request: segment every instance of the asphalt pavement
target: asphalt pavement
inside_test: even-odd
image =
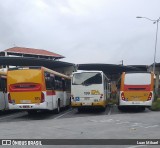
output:
[[[34,115],[28,115],[28,113],[24,111],[20,112],[8,113],[4,115],[0,115],[0,139],[72,139],[70,140],[77,139],[138,139],[158,139],[160,136],[160,112],[154,112],[147,109],[144,111],[130,111],[120,112],[116,106],[108,106],[104,112],[97,110],[84,110],[83,112],[79,112],[75,109],[71,108],[62,110],[61,114],[56,114],[53,112],[40,112]],[[136,148],[143,147],[145,148],[160,147],[159,145],[147,145],[142,143],[137,145],[76,145],[58,145],[54,146],[59,148],[68,147],[70,148],[75,147],[81,148],[85,147],[89,148],[100,147],[114,148],[115,147]],[[44,147],[53,147],[52,145]]]

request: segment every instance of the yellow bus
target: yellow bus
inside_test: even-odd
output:
[[[96,108],[100,108],[104,111],[108,101],[109,101],[110,97],[110,85],[109,80],[105,74],[101,71],[80,71],[78,72],[74,72],[72,77],[71,92],[71,106],[78,109],[78,111],[80,111],[84,108],[90,108],[88,107]]]
[[[123,110],[126,107],[135,107],[145,110],[145,107],[150,107],[154,98],[154,91],[153,93],[154,85],[154,74],[149,72],[123,72],[121,76],[121,79],[119,84],[120,88],[119,95],[119,101],[118,106],[119,110]]]
[[[38,111],[39,110],[56,110],[57,113],[59,113],[61,107],[65,107],[70,105],[70,77],[52,70],[48,69],[44,67],[17,67],[19,68],[14,68],[8,69],[7,76],[8,97],[9,105],[9,109],[14,110],[27,110],[29,114],[30,113],[33,113]]]
[[[7,92],[6,77],[7,72],[1,71],[0,72],[0,111],[8,110],[8,103]]]

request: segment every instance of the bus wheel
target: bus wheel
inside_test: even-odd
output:
[[[58,100],[58,105],[57,106],[56,113],[59,114],[60,112],[60,100]]]

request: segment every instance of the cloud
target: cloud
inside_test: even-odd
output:
[[[74,63],[112,63],[119,64],[119,61],[124,60],[124,64],[152,64],[154,51],[156,26],[149,21],[144,19],[136,19],[136,16],[145,16],[155,19],[159,17],[160,11],[159,7],[160,3],[158,0],[149,1],[151,0],[132,0],[128,1],[124,0],[46,0],[9,0],[11,1],[1,0],[0,5],[0,50],[12,47],[15,45],[18,46],[44,49],[58,53],[67,57],[63,60]],[[158,41],[157,48],[157,62],[159,62],[160,50],[160,44]]]

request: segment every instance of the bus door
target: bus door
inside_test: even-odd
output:
[[[103,83],[104,87],[103,85],[104,89],[104,100],[107,100],[107,95],[108,91],[107,93],[108,88],[107,90],[108,86],[107,81],[105,77],[104,76],[104,81],[103,79],[104,82]]]
[[[54,108],[54,103],[55,97],[54,99],[55,93],[55,89],[54,91],[55,87],[54,89],[55,85],[55,82],[54,84],[55,78],[54,80],[54,75],[51,74],[47,72],[45,72],[45,77],[46,91],[46,99],[48,103],[48,107],[52,109]]]
[[[71,83],[69,79],[62,79],[62,85],[63,89],[64,99],[63,98],[64,102],[63,101],[64,105],[63,103],[64,106],[69,106],[71,102],[70,103],[71,100],[70,99],[71,95],[70,97],[71,93],[70,95],[71,87]]]
[[[110,99],[111,98],[110,94],[111,96],[111,84],[109,83],[107,83],[107,99]]]
[[[6,91],[6,78],[0,77],[0,110],[5,110],[3,109],[8,108],[7,94]]]
[[[60,76],[55,76],[55,83],[56,97],[56,103],[60,103],[60,107],[63,107],[64,103],[64,96],[65,98],[63,88],[64,82]]]
[[[65,79],[62,79],[62,83],[63,95],[63,106],[66,106],[67,104],[67,96],[66,87],[66,83]]]

